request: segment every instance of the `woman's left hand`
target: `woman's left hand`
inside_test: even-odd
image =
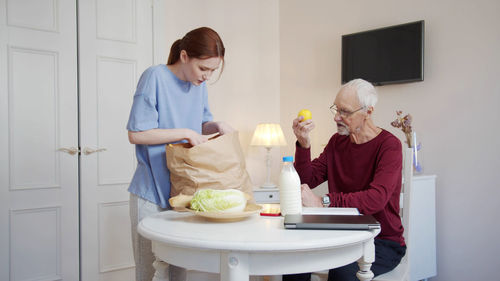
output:
[[[230,125],[224,122],[220,121],[219,121],[217,122],[216,123],[218,128],[218,132],[223,135],[224,134],[230,133],[235,131]]]
[[[230,133],[235,131],[231,126],[226,123],[222,121],[210,121],[208,122],[203,123],[202,128],[202,132],[205,136],[206,135],[217,133],[224,134]]]

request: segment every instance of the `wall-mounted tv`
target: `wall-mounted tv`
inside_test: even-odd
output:
[[[356,33],[342,36],[342,82],[343,84],[353,79],[360,78],[364,79],[376,85],[411,82],[424,80],[424,21],[419,21]]]

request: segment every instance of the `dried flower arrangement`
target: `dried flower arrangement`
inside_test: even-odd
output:
[[[401,110],[397,110],[396,113],[397,114],[397,118],[393,121],[391,123],[392,126],[397,128],[401,128],[401,129],[405,135],[406,139],[406,143],[407,143],[409,148],[413,147],[412,146],[412,126],[411,128],[412,116],[409,114],[403,116],[403,112]]]
[[[405,135],[408,147],[412,149],[413,153],[413,165],[416,172],[422,172],[422,167],[417,157],[417,151],[419,151],[421,147],[420,143],[417,144],[416,135],[412,130],[412,125],[411,127],[412,120],[412,116],[409,114],[403,116],[403,112],[400,110],[396,110],[397,118],[393,121],[391,123],[392,126],[397,128],[401,128],[401,129]]]

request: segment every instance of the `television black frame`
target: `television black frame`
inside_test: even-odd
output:
[[[397,28],[408,25],[419,24],[421,25],[421,50],[420,54],[421,64],[420,73],[420,77],[416,78],[400,80],[380,81],[368,81],[376,86],[414,82],[424,81],[424,64],[425,34],[425,20],[421,20],[417,21],[411,22],[379,28],[358,32],[342,35],[341,40],[341,84],[347,83],[344,72],[345,61],[344,46],[344,38],[350,36],[354,36],[367,33],[376,32],[387,29]]]

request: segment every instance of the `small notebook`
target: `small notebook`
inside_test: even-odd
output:
[[[367,230],[380,228],[380,224],[372,215],[326,215],[304,214],[293,214],[295,215],[286,214],[284,220],[284,227],[287,229],[314,229],[337,230]]]

